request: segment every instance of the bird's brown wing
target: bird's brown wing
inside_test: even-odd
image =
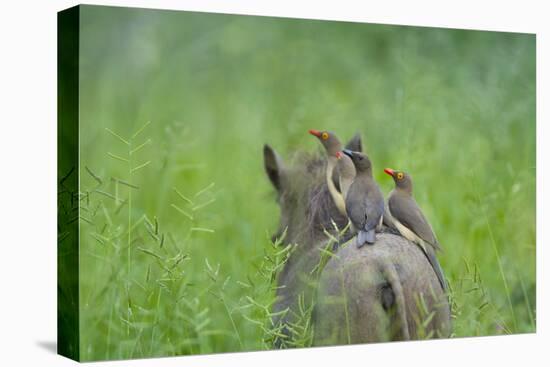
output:
[[[392,216],[422,239],[434,247],[439,250],[440,248],[439,244],[431,226],[425,217],[414,199],[410,197],[392,195],[388,202],[389,208]]]

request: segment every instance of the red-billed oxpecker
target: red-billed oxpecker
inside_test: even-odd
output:
[[[447,286],[442,269],[436,257],[435,252],[441,248],[431,226],[420,209],[413,196],[413,185],[411,176],[405,172],[387,168],[383,171],[391,176],[395,183],[395,188],[390,194],[388,200],[389,213],[394,225],[403,237],[415,243],[421,247],[437,276],[443,290],[447,290]]]
[[[340,141],[333,132],[326,131],[322,131],[311,129],[309,133],[317,137],[325,149],[327,153],[326,181],[331,195],[336,206],[342,215],[346,216],[345,199],[335,185],[335,181],[338,182],[337,176],[333,178],[333,174],[338,164],[337,154],[342,150],[342,145]]]
[[[350,157],[346,155],[341,152],[337,152],[338,164],[337,164],[339,176],[339,185],[341,193],[345,201],[345,199],[350,187],[356,175],[356,170],[354,165]]]
[[[362,247],[365,243],[374,244],[376,240],[376,231],[381,228],[384,211],[384,197],[379,187],[373,177],[372,168],[372,164],[369,158],[366,154],[359,152],[355,152],[345,149],[343,153],[350,157],[356,169],[356,175],[348,190],[345,201],[347,214],[355,229],[358,233],[357,238],[357,246]]]

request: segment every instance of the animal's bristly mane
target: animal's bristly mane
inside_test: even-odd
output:
[[[325,171],[326,167],[326,158],[317,154],[312,154],[300,152],[293,157],[291,166],[287,169],[287,184],[283,194],[283,200],[289,200],[298,207],[298,211],[302,211],[301,215],[294,215],[293,222],[288,224],[302,229],[301,233],[307,235],[309,242],[313,242],[325,236],[323,232],[325,229],[330,232],[334,232],[334,228],[333,221],[341,229],[345,227],[347,223],[347,219],[341,215],[334,203],[329,191],[326,181]]]

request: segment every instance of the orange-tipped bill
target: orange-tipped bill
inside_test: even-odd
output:
[[[384,171],[387,174],[393,177],[394,174],[394,170],[393,170],[389,168],[385,168]]]
[[[309,132],[310,134],[315,136],[319,138],[321,137],[321,132],[318,130],[310,129]]]

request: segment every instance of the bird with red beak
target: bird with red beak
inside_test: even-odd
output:
[[[338,160],[337,166],[339,175],[339,185],[341,194],[345,200],[349,191],[349,189],[356,175],[356,171],[355,167],[351,158],[342,152],[337,152],[336,156]]]
[[[402,236],[418,245],[423,251],[437,276],[443,290],[447,290],[447,284],[441,267],[436,257],[436,251],[441,249],[439,243],[431,226],[418,205],[413,196],[413,185],[411,176],[407,173],[402,171],[397,171],[387,167],[384,172],[392,177],[395,183],[395,189],[389,194],[388,203],[389,214],[395,228],[399,231]]]
[[[339,183],[337,166],[338,162],[337,155],[342,149],[342,145],[340,141],[333,132],[323,131],[312,129],[308,131],[313,136],[317,137],[325,149],[327,154],[326,181],[331,196],[337,208],[342,215],[346,215],[345,202],[344,198],[339,190],[336,186],[336,183]]]

